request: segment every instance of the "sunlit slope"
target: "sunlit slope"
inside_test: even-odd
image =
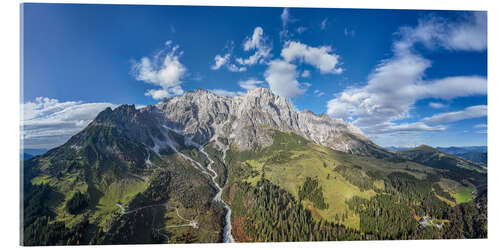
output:
[[[246,182],[254,186],[260,179],[266,179],[293,195],[296,200],[299,200],[298,190],[304,185],[306,178],[310,177],[317,181],[322,190],[324,201],[328,204],[328,208],[317,208],[311,200],[305,199],[301,201],[304,207],[310,211],[314,218],[342,224],[359,230],[360,216],[349,208],[347,201],[356,196],[369,199],[377,194],[386,194],[386,183],[388,175],[395,172],[409,174],[419,180],[424,180],[430,175],[439,175],[443,170],[432,168],[411,161],[391,159],[393,160],[371,158],[354,155],[332,150],[311,142],[295,134],[268,130],[273,135],[274,141],[270,147],[262,148],[256,147],[249,151],[239,151],[233,148],[227,158],[230,165],[229,183]],[[458,183],[455,187],[448,186],[447,191],[454,194],[465,187]],[[436,192],[436,197],[440,196]],[[455,200],[450,202],[455,204]]]

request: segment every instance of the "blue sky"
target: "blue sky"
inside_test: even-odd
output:
[[[487,66],[486,13],[482,12],[281,8],[95,5],[23,4],[22,8],[23,20],[23,61],[24,77],[23,96],[24,124],[23,137],[26,148],[46,148],[58,145],[83,128],[104,107],[127,103],[140,105],[155,104],[163,97],[181,94],[189,90],[202,88],[226,95],[241,95],[251,88],[264,87],[290,99],[299,110],[307,109],[351,122],[362,129],[369,138],[384,146],[403,146],[423,144],[438,146],[487,145],[486,88]]]

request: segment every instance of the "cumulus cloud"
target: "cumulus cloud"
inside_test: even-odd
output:
[[[270,62],[269,61],[269,66],[266,70],[264,74],[266,82],[268,83],[271,90],[273,92],[284,97],[294,97],[300,95],[304,93],[306,89],[301,87],[301,84],[297,80],[297,74],[295,65],[280,59],[276,59]]]
[[[281,52],[281,56],[288,62],[296,60],[302,61],[315,67],[319,69],[321,73],[326,74],[324,73],[338,74],[342,73],[343,69],[338,66],[339,61],[339,56],[335,54],[329,52],[332,52],[332,48],[329,46],[313,47],[303,44],[299,42],[291,41],[287,41],[284,46]]]
[[[264,83],[264,81],[255,79],[250,79],[243,81],[243,80],[238,82],[239,86],[244,89],[249,90],[250,90],[261,87]]]
[[[240,96],[245,95],[245,93],[240,91],[234,92],[235,91],[230,91],[222,89],[211,89],[213,90],[209,90],[217,95],[222,96],[232,97],[236,96]]]
[[[182,56],[183,52],[178,50],[181,48],[177,45],[172,45],[172,41],[167,41],[165,44],[165,48],[151,58],[147,57],[143,57],[139,62],[134,62],[132,69],[133,74],[137,80],[161,87],[161,89],[150,89],[145,94],[146,96],[150,96],[156,99],[159,99],[173,95],[183,93],[181,86],[183,78],[187,72],[187,68],[180,62],[179,58]]]
[[[423,80],[424,72],[431,66],[432,62],[417,54],[412,47],[417,43],[422,43],[428,48],[439,46],[446,48],[469,50],[474,47],[479,50],[483,46],[461,46],[435,37],[439,37],[438,31],[447,34],[448,39],[452,39],[453,31],[437,29],[422,22],[415,28],[403,27],[400,32],[401,38],[393,43],[394,57],[384,60],[375,68],[368,78],[365,86],[347,88],[327,103],[328,114],[334,117],[339,117],[350,120],[367,132],[372,133],[394,131],[401,131],[401,126],[393,122],[410,117],[410,111],[417,100],[431,98],[449,100],[460,97],[487,95],[487,81],[485,77],[477,76],[462,76],[446,77],[441,79]],[[418,123],[412,124],[413,131],[430,131],[444,128],[438,126],[430,127],[426,124],[438,124],[447,120],[451,121],[453,119],[438,117],[425,119]],[[447,27],[452,27],[463,30],[467,27],[478,25],[474,18],[471,24],[461,23],[457,24],[447,23]]]
[[[306,78],[310,77],[310,71],[308,70],[304,70],[301,75],[301,77]]]
[[[438,114],[422,119],[423,122],[430,124],[435,124],[448,123],[468,119],[483,117],[487,116],[487,105],[478,105],[476,106],[470,106],[463,110],[452,112],[442,113]]]
[[[436,102],[430,102],[428,105],[433,108],[437,109],[446,107],[446,105],[442,103]]]
[[[68,140],[71,136],[79,132],[93,120],[98,113],[108,107],[116,108],[116,105],[109,103],[87,103],[71,101],[65,102],[61,102],[56,99],[52,99],[45,97],[37,97],[35,101],[31,101],[21,104],[23,115],[21,123],[22,137],[25,148],[44,148],[48,149],[62,144]]]
[[[255,51],[254,54],[247,58],[237,58],[236,60],[239,64],[244,65],[253,65],[257,63],[263,64],[271,55],[270,53],[272,49],[271,45],[267,42],[267,38],[264,36],[264,32],[262,28],[258,26],[254,30],[252,36],[248,37],[244,40],[243,47],[244,51]]]
[[[275,59],[268,63],[268,67],[264,73],[264,77],[270,88],[273,92],[284,97],[295,97],[304,93],[312,84],[308,82],[299,83],[296,77],[299,77],[299,73],[297,73],[297,65],[292,64],[296,62],[309,64],[319,69],[320,73],[340,74],[343,70],[338,66],[339,62],[339,56],[330,52],[333,50],[329,46],[313,47],[294,41],[286,41],[280,54],[283,59]],[[307,70],[304,70],[300,76],[304,77],[309,77],[311,73]]]

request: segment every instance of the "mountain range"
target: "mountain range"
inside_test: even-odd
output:
[[[467,147],[437,147],[438,150],[451,154],[458,156],[473,162],[482,164],[487,165],[487,160],[488,156],[487,151],[487,146],[471,146]]]
[[[478,164],[482,164],[487,165],[487,146],[469,146],[461,147],[454,146],[450,147],[436,147],[435,149],[440,151],[446,153],[453,155],[458,156],[464,159]],[[409,150],[417,147],[388,147],[388,149],[393,152],[398,151]],[[426,145],[421,145],[424,146]]]
[[[164,99],[160,103],[137,109],[134,105],[122,105],[114,109],[108,108],[98,114],[88,126],[60,146],[22,162],[23,172],[23,221],[22,244],[27,245],[124,244],[156,243],[340,240],[442,238],[484,238],[487,234],[486,214],[487,170],[485,166],[427,147],[394,152],[377,145],[364,136],[360,129],[349,123],[309,111],[297,111],[289,100],[259,87],[242,96],[224,97],[205,90],[190,91],[183,95]],[[429,214],[441,222],[443,226],[422,226],[419,219]]]

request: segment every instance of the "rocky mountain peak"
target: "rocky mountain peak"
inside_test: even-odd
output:
[[[297,111],[288,99],[273,93],[269,90],[264,88],[257,88],[247,92],[245,96],[228,97],[216,95],[212,92],[200,89],[193,91],[189,91],[183,95],[165,99],[156,105],[147,108],[136,110],[134,106],[124,105],[113,110],[111,115],[109,110],[104,111],[106,117],[125,116],[117,120],[121,124],[126,121],[130,121],[134,128],[133,135],[150,136],[152,141],[163,141],[169,136],[161,136],[173,131],[182,135],[190,142],[202,145],[215,138],[222,137],[230,139],[235,146],[242,150],[247,150],[257,146],[263,147],[270,146],[273,142],[272,130],[292,132],[314,142],[332,149],[346,152],[371,155],[375,152],[382,154],[388,153],[367,139],[357,127],[340,119],[334,119],[325,114],[318,115],[309,110]],[[145,122],[148,126],[140,126],[141,120]],[[139,132],[145,129],[153,129],[153,131]]]

